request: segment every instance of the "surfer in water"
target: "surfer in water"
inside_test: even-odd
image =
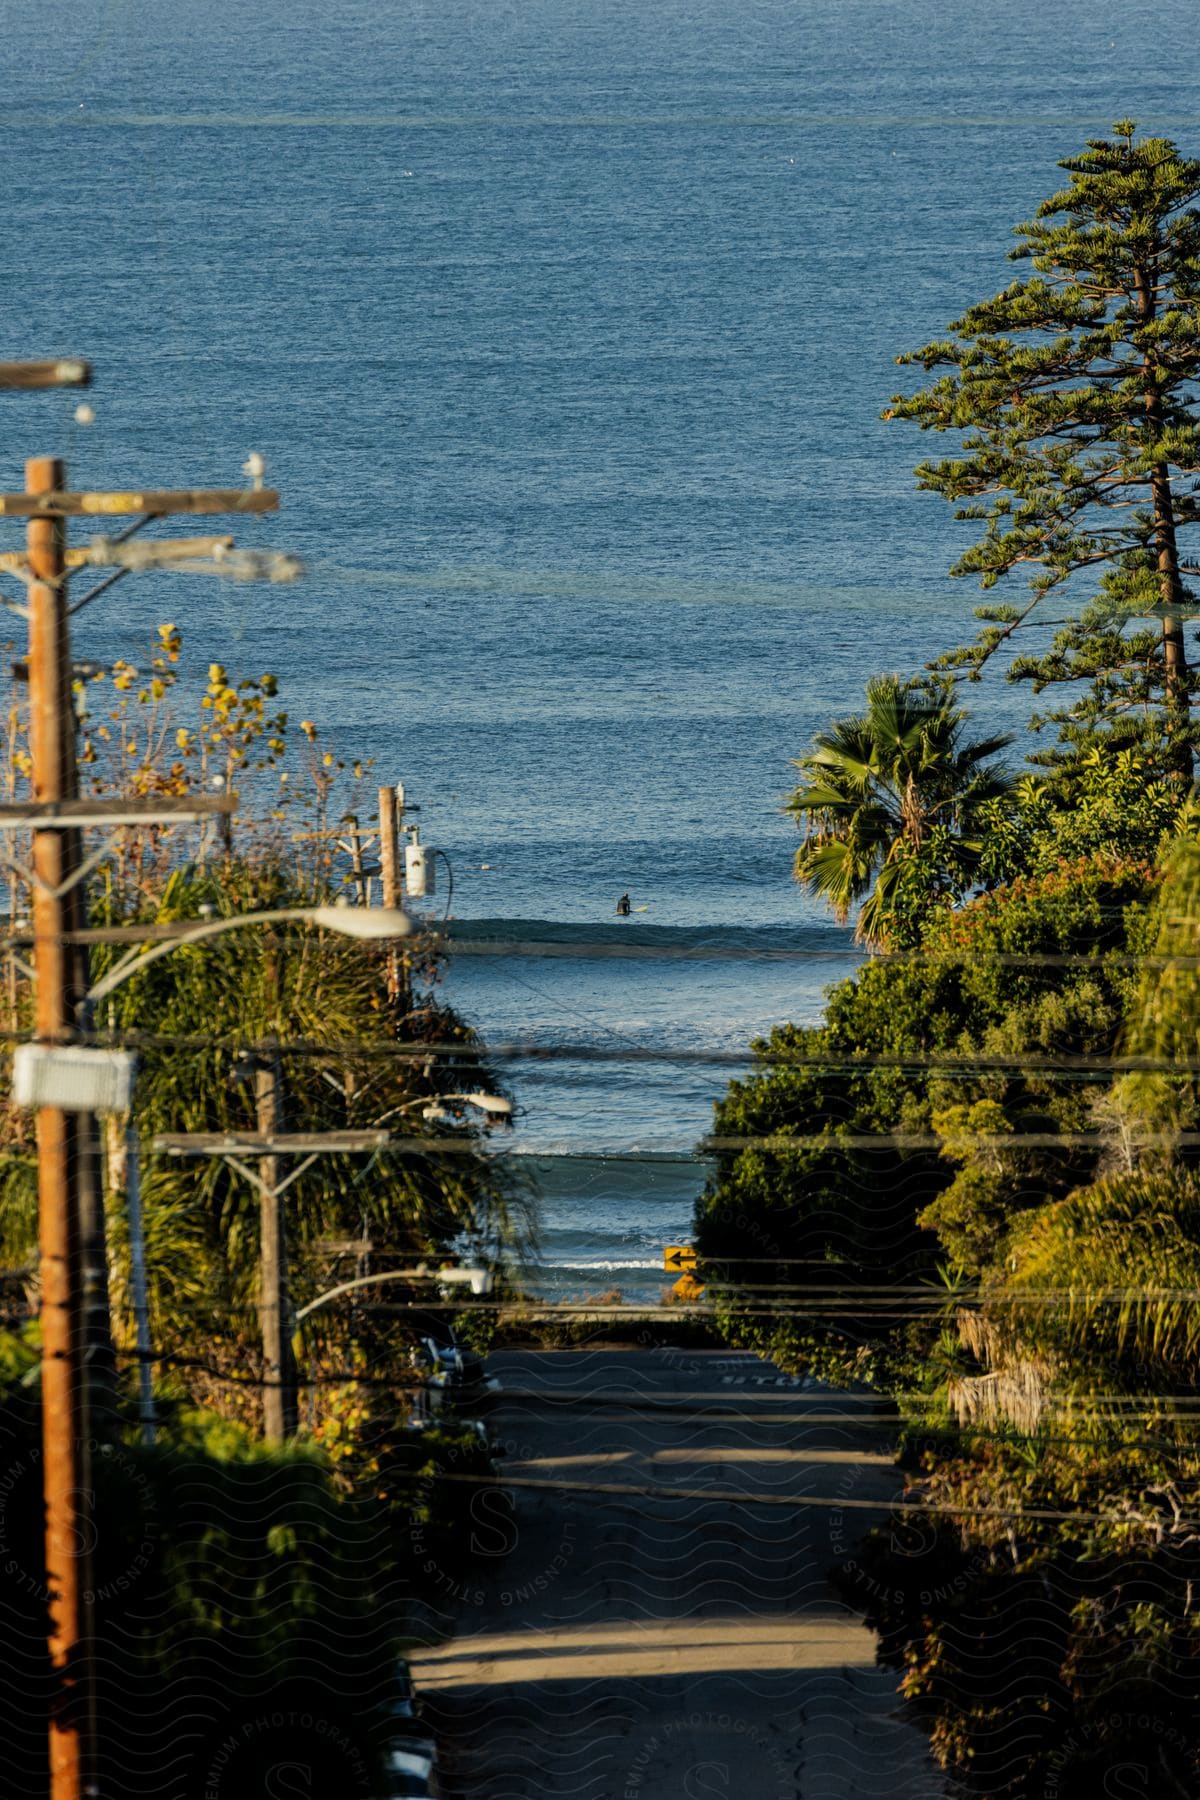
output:
[[[619,899],[616,906],[616,912],[618,916],[625,917],[629,916],[631,912],[631,903],[629,893],[624,893]]]

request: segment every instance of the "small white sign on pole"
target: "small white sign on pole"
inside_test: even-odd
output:
[[[137,1057],[131,1052],[70,1046],[24,1044],[15,1048],[13,1063],[13,1101],[17,1106],[29,1108],[52,1107],[66,1111],[123,1113],[130,1110]]]

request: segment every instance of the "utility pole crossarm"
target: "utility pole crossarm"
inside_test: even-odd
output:
[[[263,513],[278,510],[279,494],[276,490],[254,488],[230,490],[185,490],[143,491],[12,493],[0,493],[0,516],[15,517],[65,518],[74,516],[146,514],[156,516],[191,514]]]
[[[222,1132],[155,1135],[152,1146],[156,1153],[176,1156],[247,1155],[307,1154],[315,1151],[347,1154],[362,1153],[390,1147],[390,1134],[383,1130],[295,1133]]]
[[[80,387],[90,385],[92,373],[90,364],[85,360],[76,358],[0,362],[0,391],[31,390],[61,387]]]
[[[211,815],[237,812],[238,796],[232,792],[216,795],[163,795],[127,798],[123,797],[0,803],[0,830],[33,827],[39,829],[72,829],[80,827],[193,822]]]
[[[123,543],[102,536],[85,545],[66,549],[65,566],[68,573],[90,567],[119,568],[130,572],[170,565],[181,558],[199,558],[230,550],[235,546],[232,534],[221,534]],[[0,552],[0,571],[24,577],[29,573],[28,557],[22,551]]]
[[[389,1132],[380,1129],[297,1134],[279,1129],[284,1117],[283,1079],[278,1046],[270,1040],[253,1053],[258,1131],[161,1134],[152,1139],[154,1152],[186,1157],[219,1157],[258,1190],[262,1201],[260,1223],[260,1311],[263,1357],[263,1426],[268,1442],[285,1442],[297,1429],[296,1380],[290,1332],[286,1211],[282,1204],[286,1191],[324,1154],[359,1154],[377,1151],[389,1145]],[[299,1158],[289,1174],[281,1180],[280,1159]],[[249,1167],[250,1158],[262,1158],[257,1170]]]

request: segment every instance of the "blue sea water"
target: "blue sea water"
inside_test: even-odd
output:
[[[299,550],[311,568],[303,586],[275,591],[167,576],[127,581],[79,620],[82,654],[137,656],[155,622],[175,618],[195,662],[278,672],[289,706],[420,799],[426,834],[452,858],[457,919],[506,921],[505,934],[555,955],[458,955],[447,988],[493,1041],[663,1050],[677,1060],[510,1064],[523,1111],[517,1141],[543,1172],[549,1285],[653,1291],[659,1244],[684,1236],[702,1165],[636,1161],[637,1153],[688,1155],[730,1070],[679,1053],[738,1050],[777,1020],[816,1016],[823,986],[850,963],[846,938],[789,884],[794,829],[779,811],[792,759],[877,669],[909,671],[970,632],[971,592],[945,575],[964,532],[911,479],[923,443],[877,416],[901,379],[892,360],[1007,279],[1008,232],[1056,182],[1055,162],[1123,114],[1200,145],[1190,6],[975,0],[437,0],[264,0],[80,0],[51,30],[26,8],[3,7],[3,140],[7,237],[0,296],[6,354],[87,353],[97,364],[96,424],[76,426],[66,395],[5,397],[4,486],[18,486],[23,455],[62,450],[81,486],[231,484],[249,449],[263,452],[286,506],[242,538]],[[982,726],[1020,722],[1027,698],[993,678],[976,690]],[[598,954],[624,889],[638,909],[624,930],[660,956]],[[695,935],[738,956],[678,957]]]

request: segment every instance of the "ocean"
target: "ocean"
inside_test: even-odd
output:
[[[247,452],[262,452],[284,508],[239,539],[300,552],[310,571],[302,585],[274,590],[164,574],[127,580],[79,619],[80,655],[137,658],[159,620],[179,623],[191,666],[278,673],[288,708],[420,803],[423,834],[450,859],[457,953],[444,990],[494,1043],[580,1053],[503,1062],[521,1111],[514,1140],[545,1194],[540,1280],[548,1293],[658,1293],[662,1244],[684,1240],[706,1167],[693,1150],[750,1039],[779,1021],[816,1019],[824,987],[854,964],[849,935],[797,892],[789,873],[797,836],[780,805],[814,729],[856,703],[871,672],[908,671],[972,633],[973,590],[946,577],[965,530],[911,478],[924,442],[878,415],[903,378],[893,359],[1007,281],[1009,230],[1058,184],[1055,163],[1124,114],[1200,147],[1189,6],[917,0],[527,0],[175,2],[80,0],[52,31],[26,10],[4,7],[3,135],[8,246],[0,288],[6,355],[86,353],[96,365],[95,424],[77,424],[67,395],[5,397],[4,485],[18,487],[25,455],[62,452],[77,486],[238,485]],[[1021,724],[1029,701],[995,674],[971,693],[981,730]]]

